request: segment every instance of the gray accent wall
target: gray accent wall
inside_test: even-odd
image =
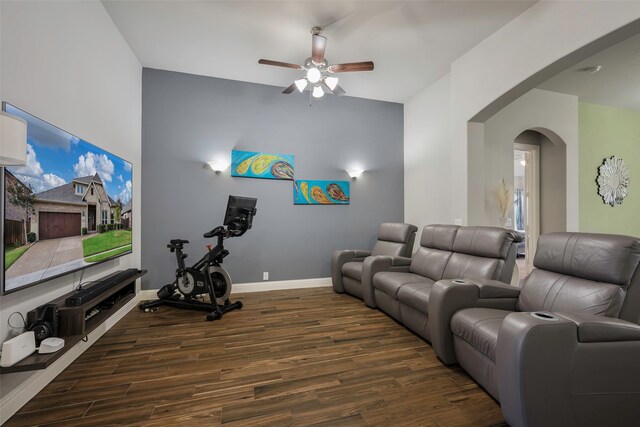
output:
[[[186,248],[188,266],[204,254],[207,242],[201,235],[222,223],[229,194],[258,198],[257,212],[252,229],[243,236],[226,240],[226,248],[231,252],[223,263],[235,283],[260,282],[264,271],[268,271],[270,281],[329,277],[331,253],[336,249],[372,247],[381,222],[403,222],[403,104],[347,97],[326,96],[309,104],[308,92],[283,95],[278,87],[144,68],[142,99],[142,267],[150,271],[143,279],[143,289],[154,289],[172,281],[176,266],[175,256],[165,247],[171,238],[183,238],[191,242]],[[231,177],[229,169],[217,175],[204,162],[221,158],[230,161],[231,149],[289,154],[295,155],[295,178],[300,179],[324,179],[351,180],[344,170],[357,166],[367,170],[360,178],[351,181],[351,204],[347,206],[293,206],[293,182],[287,181]],[[290,73],[292,82],[297,73],[282,69],[283,74]]]

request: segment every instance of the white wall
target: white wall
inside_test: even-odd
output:
[[[455,61],[451,67],[451,138],[449,144],[455,156],[451,156],[451,167],[461,172],[452,175],[451,193],[455,195],[452,199],[452,217],[463,218],[470,224],[482,224],[485,218],[484,197],[476,197],[485,193],[484,182],[475,178],[485,169],[481,164],[485,158],[473,144],[483,144],[480,137],[483,133],[469,127],[469,120],[499,98],[505,98],[505,104],[520,96],[516,93],[504,96],[528,79],[566,56],[615,30],[640,18],[640,2],[609,1],[599,2],[566,1],[562,2],[539,2]],[[569,194],[574,186],[567,186]],[[576,213],[567,211],[574,218]],[[572,230],[572,223],[568,222],[568,227]],[[568,158],[574,154],[567,152]]]
[[[133,206],[134,219],[133,254],[24,290],[0,298],[0,341],[8,336],[7,319],[11,313],[18,311],[24,314],[34,308],[72,290],[80,282],[103,276],[114,270],[140,266],[140,197],[141,123],[141,66],[99,1],[45,1],[11,2],[1,1],[1,73],[0,92],[2,99],[133,163],[134,183]],[[2,421],[16,405],[10,399],[41,375],[40,371],[33,374],[9,374],[0,376],[0,388]]]
[[[452,172],[449,166],[451,153],[448,144],[450,140],[449,127],[450,77],[447,75],[405,103],[404,112],[404,170],[405,194],[404,201],[405,221],[419,227],[419,235],[424,225],[451,222],[451,196],[449,183]]]
[[[489,225],[499,225],[499,211],[492,193],[503,177],[508,184],[513,184],[513,155],[515,138],[526,130],[533,129],[543,131],[550,130],[562,139],[566,145],[566,185],[567,231],[577,231],[579,227],[578,206],[579,183],[578,178],[578,97],[539,89],[534,89],[507,106],[484,123],[484,179],[478,179],[484,188],[484,217],[481,223]]]

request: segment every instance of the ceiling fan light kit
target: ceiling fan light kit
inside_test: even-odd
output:
[[[322,76],[321,72],[315,67],[311,67],[307,72],[307,80],[311,83],[315,83],[319,82]]]
[[[326,38],[320,35],[322,31],[322,27],[315,26],[311,29],[312,37],[312,55],[304,61],[304,65],[300,65],[264,59],[258,61],[259,64],[275,66],[305,71],[305,76],[295,80],[293,84],[283,90],[283,94],[291,94],[296,88],[301,93],[308,87],[313,97],[318,98],[323,97],[325,93],[329,93],[339,96],[345,95],[345,91],[338,85],[339,79],[331,74],[343,72],[372,71],[374,68],[374,63],[370,61],[329,65],[324,56],[326,45]]]
[[[308,83],[307,79],[303,78],[297,80],[296,79],[294,83],[299,91],[299,92],[303,92],[307,86],[308,84]]]
[[[312,94],[314,98],[321,98],[323,95],[324,97],[324,92],[320,86],[315,86],[313,89]]]
[[[336,87],[338,83],[338,78],[336,77],[326,77],[324,80],[325,84],[333,91]]]

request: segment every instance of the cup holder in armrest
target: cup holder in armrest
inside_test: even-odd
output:
[[[452,280],[452,283],[459,284],[465,284],[469,283],[465,280],[461,279],[456,279]]]
[[[560,319],[559,318],[552,314],[547,312],[531,312],[530,315],[535,318],[542,320],[551,321],[557,321]]]

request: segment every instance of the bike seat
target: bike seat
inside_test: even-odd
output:
[[[188,240],[176,239],[172,239],[171,241],[170,239],[170,244],[173,245],[177,245],[188,244],[189,242]]]

